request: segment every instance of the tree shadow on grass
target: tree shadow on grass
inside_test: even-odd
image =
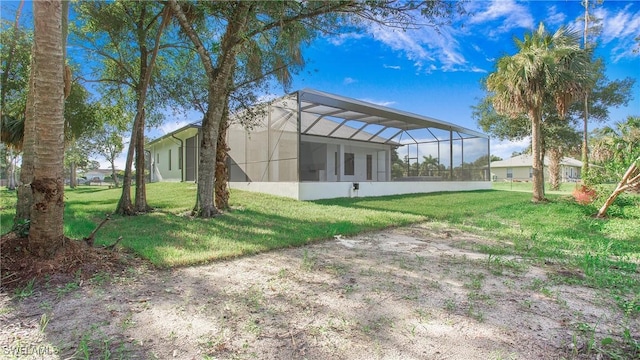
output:
[[[124,236],[122,245],[133,250],[140,256],[150,260],[158,266],[174,266],[187,265],[253,254],[276,249],[303,245],[330,238],[338,234],[350,235],[374,228],[364,223],[356,223],[346,220],[322,221],[315,219],[302,220],[294,215],[286,216],[246,209],[212,219],[187,218],[169,213],[158,212],[142,216],[125,218],[115,218],[103,228],[97,238],[97,244],[107,243],[121,235]]]

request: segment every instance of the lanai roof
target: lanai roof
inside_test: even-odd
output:
[[[455,132],[458,138],[489,138],[485,134],[441,120],[379,105],[355,99],[311,89],[304,89],[293,93],[297,95],[302,115],[301,134],[329,136],[371,141],[377,137],[385,138],[387,142],[391,142],[402,133],[406,131],[411,136],[409,131],[426,129],[434,140],[449,140],[443,136],[439,137],[428,129],[434,129]],[[326,118],[332,119],[333,128],[327,129],[328,122],[322,120]],[[374,134],[365,139],[359,139],[366,128],[367,134]],[[343,128],[347,126],[353,130],[346,133]],[[339,132],[343,136],[336,136]]]
[[[301,135],[309,135],[331,137],[396,145],[401,145],[406,142],[417,143],[444,141],[449,140],[450,133],[455,133],[455,139],[488,139],[487,135],[449,122],[355,99],[312,89],[303,89],[290,94],[297,96],[301,116],[300,131]],[[191,127],[200,127],[199,121],[174,131],[150,142],[150,145],[181,131]],[[291,125],[295,126],[295,117],[290,117],[283,119],[287,122],[294,121]],[[274,100],[272,104],[277,105],[278,100]],[[405,141],[401,140],[405,135]]]

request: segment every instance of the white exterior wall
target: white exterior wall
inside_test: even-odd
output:
[[[492,167],[491,170],[493,176],[495,176],[496,181],[525,181],[532,181],[532,176],[530,178],[531,166],[527,166],[523,167],[511,167],[513,176],[512,178],[507,178],[507,167]],[[560,165],[560,176],[562,182],[574,181],[580,178],[580,168],[566,165]],[[544,166],[544,179],[548,182],[550,178],[548,167]]]
[[[296,199],[299,199],[299,189],[300,183],[296,182],[230,182],[229,184],[230,188],[255,192],[264,193]]]
[[[266,193],[302,200],[314,200],[344,197],[365,197],[434,192],[451,191],[490,190],[492,186],[490,181],[446,182],[406,182],[359,182],[359,191],[354,191],[352,182],[340,182],[336,183],[324,182],[306,182],[298,183],[294,182],[278,183],[260,182],[246,183],[234,182],[230,183],[230,187],[236,189]]]
[[[152,182],[163,181],[183,181],[183,173],[186,162],[185,148],[186,139],[195,136],[198,132],[198,128],[191,128],[173,135],[176,137],[168,137],[152,145],[149,149],[151,157],[151,170],[152,174],[151,179]],[[169,170],[169,150],[171,150],[171,170]],[[160,173],[161,179],[157,179],[156,170]],[[182,156],[181,164],[179,157]],[[180,147],[183,147],[181,154]]]

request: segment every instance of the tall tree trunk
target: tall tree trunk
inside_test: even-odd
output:
[[[31,221],[29,233],[29,250],[41,257],[50,258],[64,242],[63,222],[64,204],[64,170],[63,166],[64,150],[64,49],[63,26],[63,5],[61,1],[34,1],[34,54],[36,67],[35,72],[34,114],[37,124],[36,140],[34,149],[33,180],[31,184],[33,195],[33,203],[31,209]]]
[[[559,190],[561,181],[560,180],[560,163],[562,159],[562,150],[559,148],[554,147],[554,148],[549,149],[549,173],[551,188],[556,191]]]
[[[542,160],[541,159],[541,140],[542,136],[541,129],[541,114],[539,108],[529,110],[529,114],[532,124],[532,130],[531,134],[532,138],[532,154],[533,162],[532,166],[533,178],[533,194],[532,201],[536,203],[545,201],[544,192],[544,182],[543,173],[544,169]]]
[[[150,208],[147,203],[146,198],[145,156],[144,147],[144,116],[142,116],[137,133],[136,150],[136,173],[135,196],[135,203],[134,208],[136,213],[143,213],[148,212]]]
[[[144,105],[146,101],[148,88],[159,49],[161,35],[168,24],[170,19],[170,15],[166,5],[162,12],[162,21],[155,39],[154,49],[149,53],[146,46],[145,27],[144,20],[146,17],[146,13],[143,9],[139,18],[138,30],[138,41],[140,48],[140,74],[136,91],[138,97],[136,109],[137,110],[136,117],[134,121],[130,144],[127,155],[127,160],[123,182],[123,192],[115,213],[126,215],[150,211],[146,199],[144,141],[145,115]],[[134,150],[136,155],[136,179],[135,208],[131,203],[131,170]]]
[[[220,125],[227,102],[228,95],[231,91],[236,62],[236,56],[243,38],[250,11],[253,6],[251,2],[241,1],[236,3],[220,43],[215,69],[211,55],[191,26],[180,6],[176,0],[169,0],[168,3],[186,34],[193,42],[205,69],[208,80],[208,95],[207,108],[202,126],[202,139],[200,149],[200,160],[198,168],[198,183],[196,203],[193,213],[200,217],[211,217],[218,213],[214,203],[215,172],[216,166],[216,150]]]
[[[117,173],[115,168],[115,164],[113,160],[111,161],[110,161],[112,173],[112,178],[114,182],[114,186],[118,189],[119,185]]]
[[[71,162],[69,168],[70,166],[70,186],[71,188],[75,188],[77,185],[77,179],[76,172],[77,168],[75,162]]]
[[[121,196],[117,205],[115,213],[121,215],[135,215],[131,198],[132,170],[133,160],[137,138],[137,132],[138,128],[137,125],[139,121],[138,119],[142,114],[137,113],[133,124],[132,133],[127,154],[125,165]]]
[[[35,93],[35,77],[36,59],[34,55],[31,58],[31,64],[29,79],[29,87],[26,100],[23,141],[23,148],[22,163],[20,175],[20,184],[17,188],[16,214],[14,220],[14,227],[21,226],[30,221],[31,206],[33,201],[33,196],[31,188],[33,177],[34,147],[36,142],[35,135],[34,101]],[[32,48],[32,53],[35,53],[35,44]]]
[[[16,189],[15,168],[15,161],[17,156],[15,154],[14,150],[10,148],[7,149],[8,155],[9,164],[8,169],[8,180],[7,189],[10,190],[14,190]]]
[[[215,204],[218,209],[224,210],[229,208],[229,190],[228,186],[229,174],[227,165],[227,161],[229,148],[226,139],[228,127],[228,106],[226,106],[224,115],[223,115],[219,131],[216,152],[215,190]]]

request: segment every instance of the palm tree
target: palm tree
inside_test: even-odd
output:
[[[34,87],[30,88],[33,92],[34,116],[32,120],[39,131],[34,132],[33,153],[33,179],[31,183],[33,198],[29,236],[29,247],[32,253],[44,258],[52,257],[58,248],[62,246],[64,237],[63,231],[64,189],[63,167],[64,147],[64,102],[65,96],[63,30],[63,1],[34,1],[34,56],[32,74]],[[25,133],[25,144],[29,142]]]
[[[617,122],[612,126],[607,126],[601,129],[597,129],[595,132],[596,137],[593,141],[593,160],[610,168],[613,176],[619,178],[624,172],[629,163],[640,155],[640,117],[636,116],[630,116],[624,121]]]
[[[431,155],[427,156],[423,156],[423,163],[420,165],[421,175],[429,176],[433,176],[433,171],[438,169],[439,160]]]
[[[590,52],[580,48],[580,38],[578,33],[561,28],[553,34],[548,33],[542,23],[535,32],[525,35],[524,41],[515,40],[519,52],[512,56],[506,56],[498,60],[496,71],[489,75],[486,82],[487,89],[492,92],[492,103],[498,113],[514,118],[526,113],[531,123],[531,134],[533,161],[533,202],[544,202],[543,166],[541,140],[541,127],[543,107],[545,103],[554,103],[563,118],[572,101],[582,94],[592,82],[590,74]]]

